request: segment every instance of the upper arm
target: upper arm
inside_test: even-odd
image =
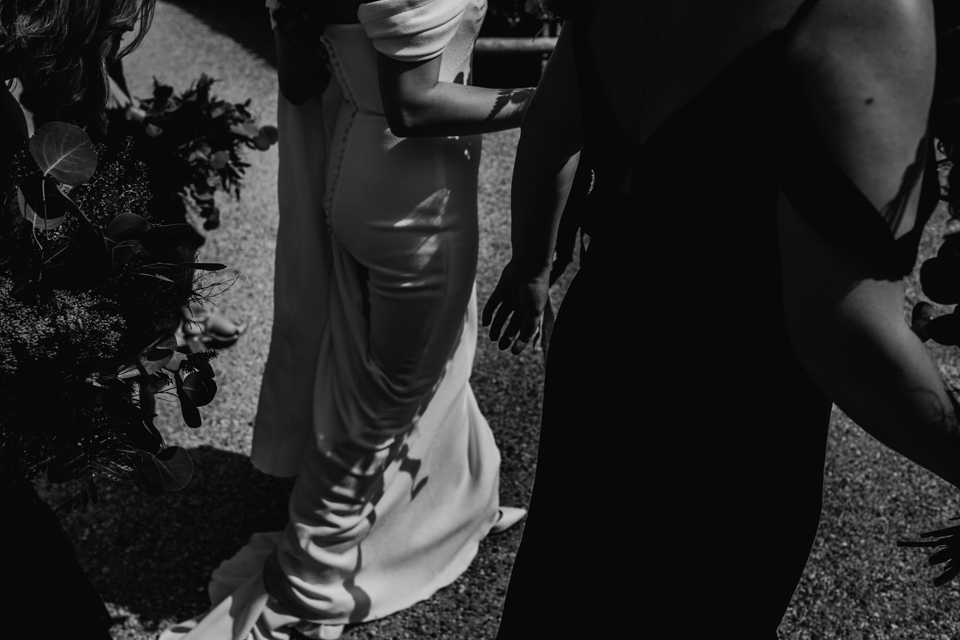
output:
[[[378,79],[385,116],[392,130],[399,135],[404,135],[411,121],[415,120],[419,111],[428,108],[430,92],[436,87],[439,81],[442,54],[420,61],[408,61],[396,59],[378,52]]]
[[[521,144],[533,146],[539,155],[546,158],[554,158],[559,162],[564,162],[581,150],[584,144],[581,108],[581,96],[573,48],[571,27],[574,23],[567,22],[563,27],[556,46],[521,122]]]
[[[808,110],[832,159],[882,215],[897,238],[913,227],[918,198],[929,112],[933,93],[936,41],[931,3],[920,0],[845,0],[841,2],[820,3],[791,41],[786,52]]]
[[[920,191],[928,113],[932,97],[935,51],[933,19],[926,3],[912,0],[864,1],[884,8],[843,15],[837,5],[858,4],[860,0],[820,4],[826,11],[812,13],[787,51],[810,113],[832,160],[868,198],[897,238],[913,228]],[[785,318],[798,353],[812,373],[829,371],[848,342],[905,334],[903,283],[880,272],[877,265],[824,237],[782,196],[778,212],[778,221]]]
[[[384,110],[389,124],[394,131],[405,129],[407,124],[421,115],[421,111],[432,108],[432,96],[439,83],[443,51],[458,32],[461,20],[468,8],[469,0],[375,0],[361,3],[357,11],[357,17],[377,52],[378,78]]]

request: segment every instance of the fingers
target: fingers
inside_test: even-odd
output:
[[[502,295],[499,283],[484,305],[481,314],[481,326],[485,327],[489,325],[497,308],[500,304],[503,296]]]
[[[496,312],[490,325],[489,337],[491,341],[503,340],[515,334],[518,329],[512,328],[514,320],[518,318],[518,314],[514,313],[511,307],[506,304],[501,304]],[[510,324],[508,324],[504,333],[504,325],[507,324],[508,319],[510,319]],[[501,351],[507,347],[501,346]]]
[[[529,343],[535,342],[540,332],[542,313],[532,318],[526,319],[519,313],[514,313],[498,342],[498,348],[502,351],[510,347],[512,355],[519,355]]]
[[[542,314],[540,314],[523,324],[517,337],[512,346],[511,351],[512,355],[519,355],[529,343],[535,342],[540,333]]]
[[[520,331],[523,320],[522,316],[518,313],[513,313],[508,324],[500,336],[498,344],[499,350],[503,351],[510,347],[514,337]],[[491,334],[491,339],[493,339],[492,332]]]
[[[540,332],[542,312],[531,318],[523,311],[529,307],[531,311],[536,305],[534,300],[527,304],[523,304],[525,288],[518,292],[508,264],[494,290],[483,307],[480,318],[482,326],[489,327],[490,340],[498,343],[498,348],[502,351],[510,348],[513,355],[521,353],[529,343],[535,341]]]

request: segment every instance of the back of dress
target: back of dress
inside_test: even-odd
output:
[[[328,24],[321,40],[329,53],[333,78],[325,92],[297,107],[280,97],[280,206],[274,324],[255,425],[252,460],[259,469],[275,475],[297,475],[290,503],[291,522],[283,532],[260,534],[215,572],[210,594],[225,625],[236,612],[228,597],[260,574],[274,606],[298,618],[329,627],[372,620],[411,606],[457,578],[470,564],[483,537],[498,519],[500,453],[469,385],[477,328],[474,280],[478,248],[477,198],[478,136],[403,138],[393,135],[385,117],[379,90],[378,56],[411,62],[441,57],[440,81],[467,81],[470,57],[486,4],[484,0],[379,0],[359,5],[358,24]],[[242,602],[256,604],[245,590]]]
[[[787,333],[783,313],[776,212],[781,192],[826,237],[872,255],[893,274],[908,272],[915,256],[918,232],[894,241],[874,208],[831,161],[806,110],[784,55],[787,41],[813,3],[808,1],[786,28],[770,33],[738,56],[698,94],[669,117],[640,146],[637,121],[629,122],[626,105],[638,104],[640,85],[630,94],[612,95],[597,80],[605,75],[591,42],[597,11],[585,10],[573,22],[584,117],[584,137],[597,178],[587,223],[593,235],[583,266],[560,310],[548,364],[537,491],[531,517],[544,532],[564,525],[570,502],[587,505],[602,523],[640,517],[640,526],[608,530],[621,544],[616,561],[596,559],[602,567],[591,579],[600,587],[606,610],[628,610],[639,596],[638,586],[613,587],[615,576],[639,576],[654,588],[642,597],[644,613],[692,634],[694,628],[734,630],[738,638],[773,638],[806,562],[820,515],[824,453],[831,403],[799,363]],[[921,229],[936,200],[936,177],[926,183],[917,227]],[[621,33],[604,32],[603,42],[629,39],[631,21],[624,16]],[[562,461],[581,470],[575,474],[552,467]],[[544,566],[542,584],[561,579]]]

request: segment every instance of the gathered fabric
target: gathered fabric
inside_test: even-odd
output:
[[[486,6],[485,0],[381,1],[360,5],[361,24],[327,25],[322,40],[330,55],[333,78],[324,93],[296,107],[279,96],[280,174],[274,322],[254,429],[252,462],[266,474],[297,477],[289,505],[290,523],[283,532],[257,533],[245,547],[215,570],[209,591],[213,608],[186,637],[190,640],[286,639],[291,628],[315,638],[320,626],[366,622],[406,608],[454,581],[469,565],[498,515],[500,453],[469,385],[477,334],[475,275],[478,248],[477,195],[480,137],[403,139],[392,135],[383,113],[376,63],[378,53],[409,61],[443,54],[441,81],[469,76],[472,49]]]

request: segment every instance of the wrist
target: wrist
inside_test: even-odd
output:
[[[548,280],[552,265],[552,260],[546,260],[515,255],[511,260],[519,278],[526,281]]]

